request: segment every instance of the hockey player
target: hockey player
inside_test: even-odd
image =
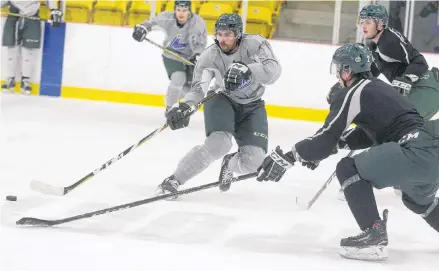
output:
[[[425,59],[400,32],[392,28],[387,27],[389,16],[384,6],[376,4],[372,4],[364,6],[359,14],[360,23],[364,35],[373,54],[375,63],[372,66],[372,72],[375,77],[381,72],[391,82],[395,89],[408,98],[422,116],[428,120],[439,113],[439,85],[434,76],[432,71],[428,71],[428,65]],[[395,192],[398,196],[402,195],[399,187],[395,187]],[[342,191],[341,192],[339,198],[344,199]]]
[[[133,38],[140,42],[145,38],[148,32],[152,30],[152,27],[157,26],[163,29],[166,33],[166,37],[164,41],[164,46],[170,50],[175,52],[195,64],[199,56],[205,49],[207,42],[207,31],[205,21],[199,16],[191,12],[191,1],[185,0],[175,0],[174,12],[163,12],[141,24],[135,26],[133,34]],[[166,94],[165,103],[167,110],[190,90],[193,74],[194,66],[187,65],[174,56],[166,52],[163,52],[163,60],[170,82]]]
[[[428,71],[428,65],[423,55],[418,52],[412,45],[405,36],[396,30],[391,28],[386,27],[389,17],[387,11],[384,6],[376,4],[371,4],[364,7],[359,13],[360,22],[364,35],[369,41],[369,46],[373,54],[375,64],[372,68],[372,72],[376,75],[381,71],[392,84],[402,95],[407,96],[421,115],[428,120],[439,112],[439,85],[435,78],[432,71]]]
[[[388,13],[384,6],[376,4],[371,4],[362,8],[359,15],[360,21],[364,36],[368,39],[370,48],[374,56],[375,64],[372,68],[375,76],[379,72],[383,73],[392,84],[402,95],[407,96],[421,115],[428,120],[439,113],[439,85],[434,76],[432,71],[428,71],[428,65],[425,59],[400,32],[394,29],[386,27],[389,19]],[[401,195],[400,189],[395,189],[396,195]]]
[[[40,1],[5,1],[1,0],[1,7],[9,6],[9,13],[19,14],[23,17],[8,15],[3,30],[2,45],[7,47],[7,63],[5,72],[6,78],[6,83],[2,85],[2,91],[7,92],[13,92],[15,88],[15,79],[19,50],[21,48],[21,93],[29,95],[32,89],[31,84],[31,77],[34,70],[35,62],[35,51],[41,47],[41,20],[27,19],[25,17],[39,17]],[[59,27],[62,20],[62,13],[58,8],[56,0],[46,1],[51,11],[52,27]]]
[[[372,187],[379,189],[400,184],[403,193],[402,200],[407,208],[419,215],[433,228],[439,232],[439,203],[435,195],[439,187],[439,119],[426,122],[409,101],[387,84],[371,75],[372,54],[363,44],[346,44],[336,50],[331,63],[331,73],[335,73],[342,88],[334,94],[331,100],[330,111],[322,128],[313,136],[296,143],[291,150],[284,153],[279,146],[266,157],[258,171],[257,181],[279,181],[288,168],[292,167],[296,161],[314,170],[322,159],[326,159],[340,142],[342,134],[352,122],[361,128],[349,134],[343,141],[353,150],[371,148],[354,156],[341,159],[336,166],[336,175],[342,187],[350,209],[362,232],[359,235],[341,239],[342,257],[364,260],[386,260],[388,237],[386,228],[388,213],[385,209],[382,220],[379,215]]]
[[[216,22],[214,32],[215,43],[206,49],[200,56],[195,68],[192,89],[184,98],[182,102],[175,104],[167,115],[167,123],[172,130],[183,128],[189,125],[189,118],[183,116],[183,112],[205,96],[212,78],[223,92],[214,96],[204,104],[204,118],[206,138],[203,144],[193,147],[181,160],[173,174],[164,180],[158,187],[156,194],[173,193],[190,179],[200,173],[216,160],[224,156],[220,171],[219,181],[221,181],[220,190],[225,192],[229,189],[233,173],[244,174],[255,172],[263,160],[267,150],[268,132],[267,116],[264,102],[261,98],[265,91],[265,85],[273,84],[280,76],[281,68],[268,41],[259,35],[244,34],[242,19],[237,13],[221,15]],[[238,152],[227,154],[232,147],[232,137],[234,137],[239,147]]]

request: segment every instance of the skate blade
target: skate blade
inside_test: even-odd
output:
[[[364,261],[379,262],[386,261],[388,258],[388,254],[387,247],[383,246],[372,246],[363,248],[345,247],[341,247],[341,251],[339,253],[341,257],[348,259],[359,260]]]

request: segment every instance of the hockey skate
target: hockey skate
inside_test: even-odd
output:
[[[8,79],[7,77],[6,83],[1,85],[2,89],[2,92],[7,93],[14,93],[15,87],[15,78],[11,77],[9,77]]]
[[[180,185],[180,183],[175,179],[174,175],[171,175],[171,176],[165,179],[157,188],[154,193],[154,196],[157,196],[167,194],[173,194],[177,192]],[[178,198],[177,194],[176,196],[171,197],[167,200],[174,200]]]
[[[29,79],[30,78],[23,78],[21,81],[21,93],[25,95],[30,95],[31,93],[31,85]]]
[[[351,237],[345,238],[341,240],[341,245],[342,249],[340,254],[343,258],[367,261],[384,261],[388,259],[388,254],[387,247],[388,243],[387,226],[388,210],[386,209],[383,213],[383,220],[375,221],[372,227],[367,229],[358,235]]]
[[[222,163],[219,178],[220,185],[219,183],[219,189],[223,192],[229,191],[233,177],[233,173],[228,169],[228,165],[230,160],[235,154],[236,153],[232,153],[224,156]]]

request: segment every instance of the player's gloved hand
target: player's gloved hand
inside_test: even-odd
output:
[[[173,105],[171,109],[166,113],[166,117],[168,126],[173,130],[175,130],[183,128],[188,126],[190,118],[190,116],[185,114],[185,111],[189,111],[187,110],[190,109],[190,106],[183,102],[179,103],[178,101],[177,103]]]
[[[193,63],[195,66],[198,60],[200,55],[198,54],[196,54],[190,58],[189,61]]]
[[[342,89],[342,88],[338,82],[332,86],[326,97],[326,99],[329,105],[333,102],[333,98],[337,93],[338,91]]]
[[[313,170],[319,166],[320,161],[308,161],[304,159],[299,155],[295,149],[294,147],[292,151],[292,152],[294,156],[296,161],[301,163],[302,165],[303,166],[308,168],[312,170]]]
[[[278,182],[282,177],[285,174],[286,170],[293,166],[296,160],[292,151],[283,154],[283,152],[278,145],[275,150],[274,150],[268,155],[266,157],[258,169],[258,173],[257,180],[261,182],[262,181],[273,181]]]
[[[144,40],[148,32],[148,30],[144,25],[140,24],[139,24],[134,27],[133,37],[136,41],[140,42]]]
[[[52,22],[52,27],[60,27],[60,26],[62,22],[62,18],[63,14],[61,10],[57,9],[52,9],[50,12],[50,19]]]
[[[252,75],[250,68],[245,64],[241,62],[233,62],[228,68],[224,76],[224,82],[225,90],[229,92],[236,91],[238,91],[247,86],[251,81],[251,73]]]
[[[413,83],[415,82],[419,79],[417,76],[413,75],[405,75],[402,77],[396,77],[392,82],[392,86],[397,90],[404,96],[408,96],[410,93],[412,86]]]
[[[321,161],[306,161],[302,160],[301,162],[303,167],[304,166],[305,166],[310,169],[313,170],[317,168],[320,162]]]

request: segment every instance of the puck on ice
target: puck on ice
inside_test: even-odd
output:
[[[11,201],[17,201],[17,197],[16,196],[8,195],[6,198],[6,200]]]

